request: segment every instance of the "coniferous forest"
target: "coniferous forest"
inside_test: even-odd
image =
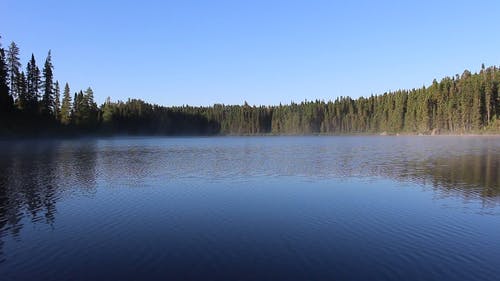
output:
[[[408,90],[401,90],[355,99],[340,96],[333,101],[307,101],[285,105],[261,106],[216,104],[209,107],[177,106],[168,107],[147,103],[138,99],[130,99],[126,101],[112,101],[109,97],[100,107],[95,103],[93,91],[90,87],[84,90],[72,91],[68,83],[60,83],[56,80],[50,50],[41,65],[32,54],[25,68],[21,63],[19,47],[13,42],[7,47],[0,46],[0,136],[97,135],[131,134],[137,135],[238,135],[279,134],[375,134],[379,133],[434,134],[500,133],[500,70],[497,66],[488,67],[482,66],[479,73],[472,73],[466,69],[462,74],[433,81],[431,86]]]

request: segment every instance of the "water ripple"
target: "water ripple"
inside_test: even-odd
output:
[[[334,137],[278,137],[269,138],[131,138],[76,140],[48,142],[19,142],[0,150],[0,273],[8,279],[33,279],[33,275],[48,280],[67,279],[85,273],[89,279],[137,279],[133,272],[163,279],[209,279],[270,280],[274,279],[415,280],[493,280],[500,273],[495,262],[500,258],[500,243],[497,238],[500,195],[500,143],[497,138]]]

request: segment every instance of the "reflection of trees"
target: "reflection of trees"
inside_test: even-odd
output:
[[[429,184],[438,189],[445,192],[458,192],[465,198],[470,198],[474,196],[485,198],[492,198],[500,196],[500,160],[497,155],[483,154],[469,154],[457,156],[432,158],[426,161],[416,162],[407,162],[406,165],[387,173],[387,175],[400,179],[407,179],[421,183]]]
[[[422,172],[433,178],[433,186],[440,186],[440,188],[449,191],[457,191],[461,192],[463,196],[467,198],[475,196],[479,196],[483,198],[491,198],[500,196],[500,160],[498,155],[484,154],[476,154],[464,155],[446,158],[438,158],[432,159],[431,163]]]
[[[216,180],[233,181],[244,181],[251,179],[266,180],[275,176],[297,176],[311,179],[322,178],[384,177],[403,182],[413,182],[434,188],[438,195],[450,195],[468,199],[482,200],[485,205],[498,203],[500,196],[500,164],[499,149],[496,143],[488,145],[460,142],[447,139],[430,140],[414,139],[376,139],[368,143],[352,138],[330,143],[328,139],[263,139],[236,141],[232,139],[198,140],[169,140],[165,143],[138,140],[131,143],[127,140],[103,141],[97,149],[97,141],[81,141],[2,143],[0,151],[0,261],[2,256],[2,239],[6,234],[17,238],[27,218],[33,223],[53,224],[56,218],[57,210],[56,206],[61,198],[75,192],[86,195],[94,193],[98,172],[101,185],[108,183],[112,186],[131,186],[138,187],[148,184],[158,185],[170,180],[194,179],[198,181]]]
[[[188,145],[175,148],[170,147],[155,153],[156,158],[150,157],[148,165],[163,169],[162,176],[196,178],[201,180],[214,179],[234,180],[235,181],[268,176],[296,176],[308,178],[341,178],[384,177],[404,182],[412,182],[433,187],[439,194],[459,196],[465,199],[473,198],[491,202],[500,198],[500,159],[496,145],[467,143],[462,139],[452,143],[456,147],[448,148],[447,139],[438,139],[437,143],[418,142],[422,139],[409,139],[414,142],[399,141],[392,145],[381,142],[371,146],[362,142],[357,145],[341,142],[332,144],[319,142],[312,146],[310,138],[301,143],[296,138],[290,143],[281,144],[288,139],[281,138],[274,143],[272,138],[263,145],[257,140],[252,142],[238,141],[208,146],[194,146]],[[130,163],[140,163],[142,156],[136,155],[136,159]],[[123,174],[124,168],[117,170],[115,165],[114,173]],[[124,155],[121,159],[128,158]],[[161,166],[158,161],[162,161]]]
[[[389,161],[385,158],[379,159],[368,158],[367,160],[357,163],[365,168],[362,170],[354,168],[356,166],[355,162],[346,161],[346,157],[340,163],[352,169],[348,174],[350,176],[382,176],[387,177],[401,181],[408,181],[426,185],[431,185],[435,191],[442,195],[453,195],[462,197],[464,199],[480,199],[485,203],[499,202],[500,193],[500,158],[498,154],[485,151],[478,153],[469,153],[461,155],[453,155],[449,156],[443,155],[433,156],[423,159],[414,159],[406,157],[402,155]],[[335,168],[333,173],[343,173],[341,175],[345,175],[346,169],[342,168],[339,169]]]
[[[18,144],[8,142],[2,144],[3,149],[0,154],[0,261],[2,256],[2,237],[9,234],[14,237],[18,237],[22,228],[24,218],[28,218],[34,223],[44,223],[53,225],[57,211],[56,202],[75,187],[79,187],[87,191],[92,190],[95,185],[95,148],[89,143],[82,144],[58,142],[33,142],[29,141]]]

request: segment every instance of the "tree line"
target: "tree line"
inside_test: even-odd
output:
[[[20,50],[16,43],[12,42],[5,50],[0,43],[0,132],[5,135],[50,135],[55,133],[73,130],[93,130],[99,126],[99,108],[94,101],[93,92],[90,87],[84,91],[75,92],[72,99],[68,82],[65,84],[61,99],[61,91],[59,81],[54,79],[51,51],[49,49],[41,71],[33,53],[24,70],[21,64],[19,55]]]
[[[342,96],[327,102],[320,100],[271,106],[230,105],[218,104],[203,107],[187,106],[168,107],[147,103],[139,99],[112,102],[109,97],[100,107],[95,103],[93,90],[89,88],[71,94],[69,84],[65,82],[62,94],[59,82],[55,79],[50,49],[40,70],[33,53],[24,70],[21,65],[18,46],[13,41],[5,50],[0,44],[0,134],[9,135],[98,134],[196,135],[317,134],[396,133],[422,134],[443,133],[476,133],[485,132],[500,133],[500,69],[495,66],[489,67],[482,66],[479,73],[472,73],[466,69],[463,74],[432,81],[430,86],[407,90],[398,90],[356,99]]]

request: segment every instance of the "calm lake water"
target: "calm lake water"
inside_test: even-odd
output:
[[[110,138],[81,140],[0,142],[0,280],[8,280],[428,280],[500,280],[500,137],[216,137],[211,138]]]

